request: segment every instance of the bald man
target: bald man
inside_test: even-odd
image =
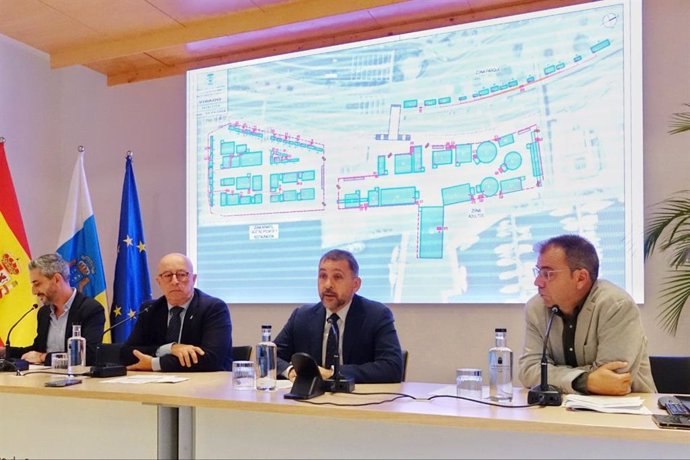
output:
[[[146,370],[171,372],[190,371],[190,372],[231,370],[232,360],[232,326],[228,305],[221,300],[210,296],[195,288],[196,277],[191,261],[184,254],[172,253],[163,257],[158,264],[156,280],[164,295],[148,306],[142,305],[137,323],[121,351],[121,358],[128,370]]]

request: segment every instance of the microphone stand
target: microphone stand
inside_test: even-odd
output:
[[[101,351],[103,347],[103,343],[97,344],[96,353],[96,363],[91,369],[90,376],[98,378],[105,378],[110,377],[123,376],[127,374],[126,366],[118,363],[102,363],[101,355]],[[121,325],[136,318],[138,316],[147,311],[153,304],[151,303],[139,312],[137,315],[129,316],[118,322],[105,330],[102,334],[103,336],[107,333]]]
[[[546,353],[547,349],[548,340],[553,320],[555,315],[559,310],[559,306],[555,305],[550,308],[551,312],[544,338],[541,362],[541,383],[534,386],[529,390],[527,400],[528,404],[537,404],[541,406],[560,406],[562,403],[562,398],[560,390],[556,387],[548,384],[548,362]]]
[[[29,364],[26,360],[20,359],[10,359],[11,349],[11,342],[10,340],[11,334],[16,326],[31,312],[38,308],[38,304],[33,304],[30,309],[23,314],[11,327],[8,332],[5,348],[5,356],[4,360],[0,360],[0,371],[18,372],[28,370]]]

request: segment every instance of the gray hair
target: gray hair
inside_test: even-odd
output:
[[[597,281],[599,269],[599,259],[595,248],[591,242],[581,236],[573,234],[566,234],[557,236],[536,244],[535,249],[539,254],[543,254],[544,251],[551,247],[559,247],[564,251],[570,271],[582,268],[586,269],[589,273],[590,278],[593,282]]]
[[[48,278],[52,278],[56,273],[61,275],[63,279],[69,283],[70,275],[70,269],[68,264],[59,253],[52,253],[50,254],[46,254],[30,261],[27,268],[30,270],[38,269],[42,275]]]

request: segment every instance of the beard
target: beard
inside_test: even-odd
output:
[[[339,296],[335,293],[330,291],[325,291],[327,292],[320,293],[321,302],[330,310],[336,310],[345,305],[346,305],[349,299],[343,298]]]

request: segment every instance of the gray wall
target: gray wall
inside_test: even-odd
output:
[[[112,299],[112,284],[125,152],[132,149],[152,274],[158,259],[167,252],[185,250],[185,80],[183,76],[108,88],[104,76],[80,67],[51,71],[47,56],[0,35],[0,135],[7,138],[6,150],[33,255],[55,251],[71,175],[79,144],[86,147],[85,167],[97,222],[108,287],[108,299]],[[690,134],[671,136],[667,134],[670,114],[685,109],[681,103],[690,103],[690,58],[687,45],[690,41],[690,3],[685,0],[644,1],[644,185],[646,209],[676,190],[688,188]],[[403,346],[410,351],[408,380],[452,383],[456,366],[486,367],[486,350],[492,345],[494,327],[507,326],[509,345],[519,354],[524,334],[521,305],[392,305]],[[657,326],[658,285],[667,272],[663,257],[656,256],[646,263],[646,302],[640,306],[652,354],[690,354],[690,310],[683,315],[677,337],[670,337]],[[276,330],[283,325],[294,305],[231,305],[235,344],[253,344],[258,341],[261,323],[272,323]]]

